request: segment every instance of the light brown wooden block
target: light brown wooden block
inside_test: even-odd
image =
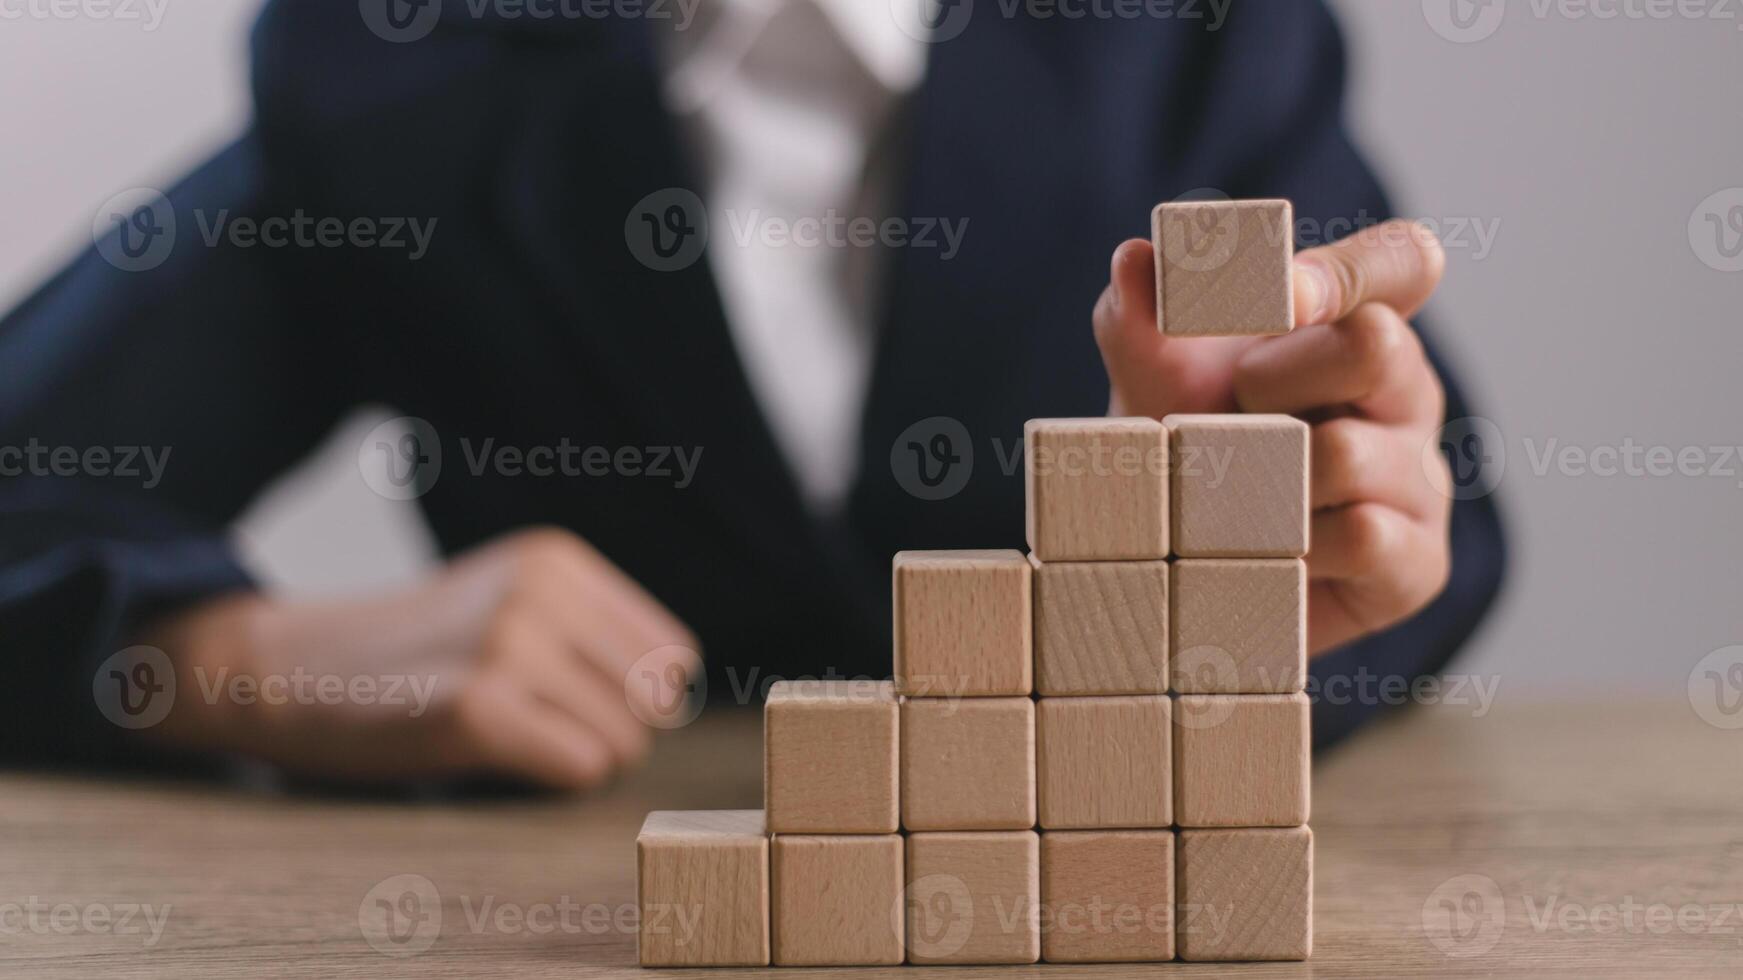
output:
[[[1174,815],[1181,828],[1286,827],[1306,824],[1310,808],[1310,742],[1309,703],[1306,695],[1182,695],[1174,706]]]
[[[884,681],[779,681],[771,686],[764,713],[765,804],[771,833],[885,834],[897,831],[899,819],[899,710],[892,683]]]
[[[1072,831],[1041,834],[1042,927],[1042,959],[1047,962],[1158,962],[1173,959],[1175,948],[1175,835],[1169,831]]]
[[[1162,561],[1116,562],[1042,562],[1031,559],[1035,567],[1035,621],[1036,689],[1042,696],[1067,696],[1165,693],[1169,688],[1169,565]]]
[[[909,963],[1030,964],[1039,960],[1039,840],[1036,832],[1027,831],[916,833],[907,837],[906,941]]]
[[[1032,691],[1032,568],[1022,553],[1012,550],[965,551],[910,551],[898,553],[893,560],[894,658],[897,692],[907,696],[1026,696]]]
[[[1157,270],[1159,330],[1173,336],[1277,335],[1289,332],[1294,326],[1292,204],[1282,200],[1180,202],[1160,204],[1152,211],[1152,228]]]
[[[1155,420],[1142,418],[1092,419],[1036,419],[1025,424],[1026,531],[1030,551],[1041,561],[1088,561],[1160,559],[1167,557],[1169,544],[1166,434]]]
[[[1289,693],[1303,690],[1306,674],[1306,568],[1301,559],[1185,559],[1175,562],[1172,571],[1172,646],[1174,661],[1173,689],[1178,692],[1212,694]]]
[[[637,878],[640,922],[638,954],[642,966],[767,966],[770,961],[769,895],[769,844],[762,811],[655,811],[648,815],[637,839]]]
[[[1309,428],[1304,422],[1285,415],[1249,415],[1172,415],[1163,420],[1169,431],[1172,454],[1172,538],[1175,555],[1184,558],[1303,558],[1308,552],[1308,520]]]
[[[1081,698],[1043,698],[1038,703],[1038,782],[1039,824],[1045,829],[1143,828],[1168,827],[1173,821],[1170,744],[1172,703],[1166,695]]]
[[[1285,829],[1183,830],[1178,839],[1179,888],[1178,892],[1179,954],[1184,961],[1221,961],[1305,960],[1312,955],[1313,835],[1308,827]]]
[[[1016,830],[1034,827],[1036,816],[1036,762],[1035,701],[1025,698],[904,699],[901,708],[902,725],[901,798],[903,827],[909,830]]]
[[[899,965],[904,961],[903,920],[899,903],[904,880],[903,838],[894,834],[873,836],[839,835],[811,836],[776,835],[771,848],[771,864],[773,965],[781,966]]]

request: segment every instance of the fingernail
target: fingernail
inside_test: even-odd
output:
[[[1325,322],[1329,317],[1330,312],[1327,307],[1331,297],[1331,282],[1328,272],[1316,262],[1305,261],[1300,265],[1307,275],[1307,279],[1310,285],[1310,313],[1309,324],[1317,324]]]

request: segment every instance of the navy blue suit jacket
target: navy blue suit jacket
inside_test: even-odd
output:
[[[428,421],[442,439],[445,473],[419,501],[442,546],[451,553],[526,524],[572,527],[663,600],[701,634],[715,694],[826,669],[886,676],[890,657],[889,559],[901,548],[1023,547],[1022,477],[1010,454],[1028,417],[1101,415],[1109,392],[1088,322],[1116,242],[1146,233],[1151,205],[1206,186],[1236,197],[1290,197],[1301,221],[1375,220],[1389,205],[1344,130],[1342,44],[1318,2],[1248,0],[1216,30],[1186,19],[1039,21],[981,13],[959,37],[931,46],[929,72],[913,103],[897,214],[970,221],[959,251],[894,249],[877,312],[881,330],[864,418],[861,474],[839,521],[810,520],[735,356],[707,261],[663,273],[639,263],[626,245],[625,218],[650,191],[699,185],[673,135],[645,22],[480,20],[455,1],[427,39],[388,45],[365,28],[354,4],[271,3],[253,34],[255,120],[245,136],[170,190],[179,236],[161,266],[131,273],[88,253],[49,282],[0,326],[0,445],[171,447],[160,484],[110,477],[11,477],[0,486],[0,752],[39,761],[118,759],[131,751],[93,707],[92,672],[147,618],[250,583],[226,538],[226,526],[266,483],[302,458],[349,409],[373,402]],[[1315,684],[1366,673],[1411,678],[1439,669],[1474,629],[1499,588],[1503,550],[1495,510],[1483,499],[1455,507],[1451,586],[1414,619],[1314,663]],[[553,479],[464,474],[460,438],[506,445],[697,446],[704,452],[691,485],[627,475]],[[427,253],[414,263],[402,249],[207,246],[201,222],[296,215],[439,219]],[[961,421],[975,447],[973,474],[957,495],[933,502],[908,493],[892,474],[891,445],[911,423],[938,415]],[[1372,699],[1322,698],[1313,717],[1320,744],[1349,731],[1380,706]],[[1449,374],[1450,418],[1469,413]]]

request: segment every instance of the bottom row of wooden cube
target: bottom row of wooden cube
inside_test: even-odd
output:
[[[638,840],[638,885],[641,908],[640,959],[643,966],[978,964],[1066,962],[1305,960],[1312,944],[1312,834],[1307,827],[1275,829],[942,832],[901,835],[766,835],[761,810],[651,813]]]

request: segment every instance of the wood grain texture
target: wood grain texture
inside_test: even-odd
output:
[[[1174,704],[1174,809],[1176,821],[1181,828],[1290,827],[1308,823],[1310,808],[1310,760],[1311,742],[1308,698],[1300,693],[1288,695],[1181,695]]]
[[[1164,695],[1081,698],[1043,698],[1038,703],[1038,776],[1039,824],[1045,829],[1137,828],[1168,827],[1173,821],[1170,744],[1172,701]]]
[[[1117,562],[1041,562],[1030,557],[1035,569],[1034,586],[1036,689],[1043,696],[1158,694],[1169,691],[1169,563],[1161,561]]]
[[[0,976],[47,980],[234,980],[246,977],[359,980],[408,976],[468,980],[484,975],[530,980],[695,980],[717,974],[636,967],[635,836],[650,809],[757,806],[762,797],[761,716],[757,710],[710,708],[692,726],[660,734],[647,766],[599,793],[476,799],[331,797],[194,781],[0,771],[2,902],[37,900],[78,909],[141,905],[169,913],[156,932],[133,923],[101,929],[12,928],[0,942]],[[1683,978],[1736,980],[1743,949],[1715,915],[1743,897],[1743,781],[1736,778],[1738,733],[1704,723],[1678,684],[1676,699],[1540,704],[1507,689],[1481,708],[1466,687],[1442,704],[1396,712],[1314,761],[1315,910],[1313,960],[1299,963],[1050,966],[1034,971],[1049,980],[1352,978]],[[423,951],[397,959],[374,947],[360,928],[359,907],[386,879],[422,875],[440,894],[427,913],[440,932]],[[1698,915],[1691,929],[1597,929],[1563,913],[1593,912],[1628,898],[1656,909]],[[902,967],[856,970],[861,980],[1012,980],[1011,967]],[[1498,915],[1476,928],[1463,899],[1493,882]],[[735,969],[733,980],[793,980],[794,969]],[[503,910],[532,912],[545,929],[496,915]],[[545,917],[567,899],[580,910]]]
[[[1166,433],[1156,420],[1143,418],[1037,419],[1025,423],[1026,534],[1031,554],[1043,561],[1162,560],[1168,555],[1169,537]]]
[[[1156,258],[1159,330],[1171,336],[1262,336],[1288,333],[1294,325],[1293,272],[1293,214],[1291,202],[1280,200],[1166,202],[1152,210],[1152,235]]]
[[[907,906],[906,939],[910,964],[1024,964],[1037,962],[1040,954],[1039,917],[1039,837],[1033,830],[978,833],[916,833],[907,837]]]
[[[1172,568],[1171,646],[1174,653],[1173,690],[1180,693],[1220,694],[1289,693],[1303,690],[1306,677],[1306,566],[1301,559],[1181,559]]]
[[[900,902],[904,879],[904,840],[898,835],[859,836],[855,835],[796,836],[776,835],[771,846],[772,962],[778,966],[824,966],[895,965],[904,962],[903,921]]]
[[[1306,960],[1313,952],[1313,834],[1308,827],[1283,829],[1183,830],[1179,836],[1179,951],[1182,959],[1193,961]]]
[[[1019,830],[1033,827],[1036,820],[1036,741],[1035,702],[1028,698],[909,699],[902,702],[901,809],[905,830]]]
[[[1175,956],[1175,835],[1169,830],[1148,831],[1071,831],[1042,833],[1041,860],[1043,916],[1042,957],[1045,962],[1156,962],[1170,960]]]
[[[769,844],[762,812],[751,810],[720,811],[656,811],[649,814],[636,841],[638,901],[643,928],[639,934],[639,959],[643,966],[766,966],[770,963],[769,894]]]
[[[1013,550],[911,551],[897,553],[893,561],[894,663],[896,690],[904,696],[1027,696],[1032,690],[1032,569],[1024,554]]]
[[[1309,429],[1305,423],[1288,415],[1171,415],[1162,420],[1169,430],[1172,459],[1172,538],[1175,555],[1184,558],[1301,558],[1309,549]]]
[[[782,681],[772,684],[765,707],[765,808],[771,833],[887,834],[899,827],[899,708],[891,682],[855,681]]]

